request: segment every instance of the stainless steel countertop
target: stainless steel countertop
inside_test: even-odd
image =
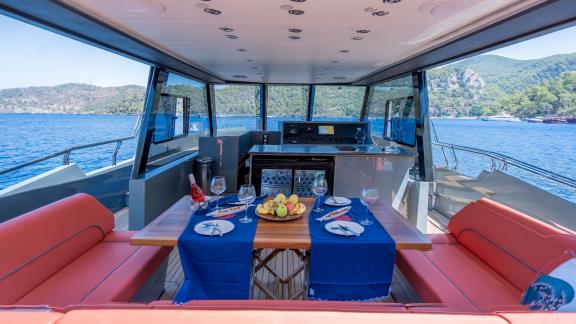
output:
[[[374,145],[340,145],[336,146],[328,145],[306,145],[291,144],[287,145],[254,145],[248,153],[252,155],[326,155],[331,156],[342,155],[361,156],[372,155],[376,156],[387,155],[396,155],[415,156],[417,153],[398,147],[382,147]]]

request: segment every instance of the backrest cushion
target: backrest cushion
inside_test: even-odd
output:
[[[548,270],[552,268],[550,261],[557,259],[559,263],[566,260],[560,257],[566,255],[568,251],[576,249],[576,236],[493,201],[484,198],[466,206],[452,217],[448,226],[449,231],[456,237],[457,241],[481,259],[520,290],[525,290],[536,277],[539,271],[544,271],[545,265]]]
[[[40,208],[0,224],[0,304],[10,304],[16,301],[102,240],[106,234],[114,228],[114,219],[112,213],[97,201],[94,197],[84,194],[77,194]]]

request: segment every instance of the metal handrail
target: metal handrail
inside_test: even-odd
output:
[[[450,149],[455,163],[454,169],[457,169],[458,163],[458,159],[455,151],[462,151],[485,156],[491,159],[492,163],[491,169],[493,170],[506,171],[509,165],[513,166],[531,173],[565,185],[576,189],[576,180],[561,175],[556,173],[533,165],[500,153],[454,144],[439,142],[435,142],[431,144],[444,148]],[[445,159],[447,168],[449,160]]]
[[[2,175],[15,171],[34,164],[54,158],[59,156],[63,156],[63,165],[70,165],[70,155],[73,151],[93,147],[116,143],[115,149],[112,155],[112,164],[114,167],[117,163],[117,156],[123,142],[129,140],[136,138],[138,134],[139,125],[141,121],[141,116],[139,116],[137,120],[133,131],[131,136],[104,141],[82,145],[75,146],[53,153],[49,155],[26,162],[4,170],[0,170],[0,175]]]

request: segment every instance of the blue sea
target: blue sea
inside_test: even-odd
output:
[[[433,121],[439,141],[489,150],[501,153],[571,178],[576,179],[576,125],[572,124],[513,123],[472,120],[453,120],[435,119]],[[137,119],[135,116],[37,114],[0,114],[0,170],[74,146],[123,137],[131,136]],[[88,172],[110,165],[115,144],[75,151],[70,157],[71,162],[78,164],[83,171]],[[4,188],[28,178],[42,173],[62,164],[62,156],[51,160],[36,164],[0,177],[0,189]],[[531,175],[509,166],[508,172],[568,200],[576,202],[576,192],[554,183]],[[482,170],[490,168],[491,160],[467,153],[458,152],[458,171],[471,176],[477,176]],[[218,117],[217,121],[220,128],[242,128],[255,129],[257,124],[255,117]],[[135,153],[136,139],[124,142],[119,152],[118,161],[131,158]],[[441,150],[434,148],[434,159],[436,164],[445,165]],[[270,129],[277,129],[278,119],[270,118],[268,124]],[[382,120],[375,120],[372,127],[380,129],[383,125]],[[203,119],[201,129],[206,126]]]

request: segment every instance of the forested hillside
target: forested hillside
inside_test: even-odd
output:
[[[535,60],[518,60],[492,55],[482,55],[428,71],[430,106],[432,114],[437,116],[450,115],[454,116],[485,115],[505,111],[523,116],[532,116],[541,115],[543,111],[553,114],[564,114],[571,109],[565,105],[571,105],[574,109],[574,103],[569,103],[565,94],[561,104],[555,104],[548,106],[554,99],[549,97],[543,101],[532,95],[532,103],[525,107],[514,105],[508,106],[515,98],[527,96],[529,91],[533,91],[534,87],[540,86],[549,88],[560,85],[554,82],[546,86],[547,81],[559,80],[565,72],[576,72],[576,53],[565,55],[557,55]]]
[[[492,55],[482,55],[428,71],[430,110],[433,116],[477,116],[494,114],[505,111],[523,117],[576,114],[576,53],[566,55],[558,55],[536,60],[518,60]],[[116,87],[102,87],[73,83],[50,87],[32,87],[0,90],[0,113],[59,113],[138,114],[142,111],[145,92],[145,87],[131,85]],[[364,93],[363,88],[333,87],[316,87],[315,114],[337,116],[351,116],[359,113]],[[218,115],[250,115],[259,113],[259,86],[222,85],[216,87],[216,106]],[[308,86],[270,86],[269,91],[269,114],[303,115],[308,99]],[[377,88],[372,98],[370,109],[371,115],[382,115],[385,103],[388,98],[411,95],[410,78],[402,78]],[[193,113],[205,113],[205,95],[203,88],[184,85],[173,85],[164,91],[174,94],[189,96],[191,100]]]
[[[57,86],[18,88],[0,90],[0,113],[59,113],[80,114],[84,113],[103,114],[140,114],[143,107],[145,88],[140,86],[130,85],[118,87],[100,87],[84,84],[69,83]]]

